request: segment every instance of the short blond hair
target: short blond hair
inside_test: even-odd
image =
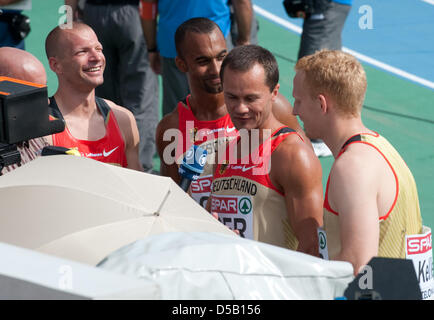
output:
[[[295,71],[305,71],[305,81],[311,92],[313,98],[320,94],[328,95],[336,104],[337,109],[340,114],[351,116],[359,116],[362,108],[367,86],[366,74],[363,68],[356,58],[350,54],[339,51],[321,50],[311,55],[305,56],[298,61],[295,66]]]

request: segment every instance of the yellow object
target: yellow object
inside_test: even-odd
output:
[[[80,152],[79,152],[77,147],[73,147],[75,148],[71,148],[65,152],[66,154],[71,155],[77,156],[81,157],[81,156]]]

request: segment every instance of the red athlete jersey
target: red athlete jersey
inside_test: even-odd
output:
[[[215,120],[203,121],[196,119],[189,104],[190,94],[186,99],[178,103],[178,109],[179,121],[178,128],[181,134],[178,140],[176,155],[176,162],[180,164],[185,153],[193,144],[199,146],[208,152],[207,160],[203,172],[197,181],[192,181],[189,192],[194,200],[204,207],[209,196],[212,179],[212,165],[215,161],[215,154],[219,146],[226,148],[226,142],[238,136],[238,132],[232,122],[229,114]]]
[[[219,157],[212,184],[211,203],[211,211],[217,213],[221,222],[230,228],[239,231],[240,236],[251,239],[295,250],[299,244],[289,223],[284,194],[274,186],[269,176],[270,166],[272,153],[283,140],[291,134],[295,134],[301,138],[296,131],[285,126],[277,130],[254,151],[250,154],[238,158],[236,146],[239,140],[230,142],[224,158]]]
[[[114,113],[103,99],[95,96],[95,100],[99,111],[100,111],[104,118],[106,133],[104,137],[98,140],[93,141],[77,139],[71,134],[66,124],[63,132],[52,135],[53,143],[54,146],[61,146],[67,148],[77,148],[80,153],[83,157],[91,158],[103,162],[124,167],[127,167],[127,160],[125,154],[125,143],[120,130]],[[63,119],[54,97],[50,97],[50,117]]]

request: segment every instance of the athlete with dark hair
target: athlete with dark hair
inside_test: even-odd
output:
[[[175,37],[178,54],[176,61],[178,68],[187,75],[191,92],[183,101],[179,102],[177,108],[162,119],[157,127],[156,137],[157,147],[161,162],[160,171],[162,175],[171,177],[176,183],[180,181],[177,162],[192,144],[202,145],[208,152],[209,156],[203,173],[197,182],[192,183],[190,190],[194,199],[204,206],[209,195],[212,178],[212,166],[216,149],[238,134],[228,114],[224,99],[221,81],[219,77],[220,67],[228,52],[224,37],[217,24],[207,18],[195,18],[188,20],[178,27]],[[289,125],[303,135],[296,118],[292,114],[292,108],[287,100],[279,94],[273,104],[273,113],[284,123]],[[175,129],[178,134],[172,133]]]
[[[277,62],[274,57],[268,50],[256,45],[248,45],[235,48],[227,56],[223,62],[220,73],[226,106],[233,123],[240,133],[237,138],[229,143],[225,152],[219,152],[212,185],[212,192],[208,206],[212,212],[217,213],[220,220],[230,228],[238,231],[241,236],[313,255],[318,255],[317,229],[322,223],[322,174],[320,162],[312,150],[295,130],[279,121],[272,112],[272,105],[278,95],[279,85],[279,74]]]

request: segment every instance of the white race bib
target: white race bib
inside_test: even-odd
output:
[[[423,300],[434,300],[434,284],[432,244],[432,235],[430,227],[423,226],[422,234],[410,235],[406,236],[405,240],[406,248],[406,258],[412,260],[420,286]]]
[[[190,186],[190,189],[191,197],[204,208],[206,207],[207,201],[211,193],[212,175],[208,175],[206,176],[202,176],[197,180],[192,182]]]
[[[240,236],[250,239],[254,239],[253,230],[253,204],[250,196],[227,196],[213,195],[211,199],[211,212],[217,212],[219,217],[219,221],[226,225],[228,227],[233,230],[237,230],[240,232]]]

